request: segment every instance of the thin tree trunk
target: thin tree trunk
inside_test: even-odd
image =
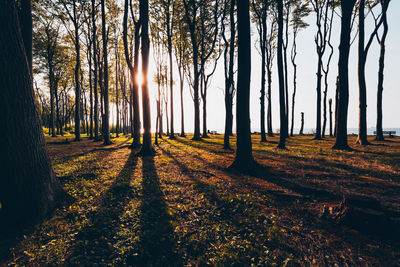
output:
[[[77,17],[76,12],[76,0],[73,0],[73,14],[75,21],[74,19],[75,37],[75,49],[76,55],[75,76],[75,141],[79,141],[81,140],[80,129],[80,101],[81,97],[80,84],[80,67],[81,69],[80,62],[80,50],[79,29],[78,23],[76,20]]]
[[[304,134],[303,130],[304,132],[304,112],[301,112],[301,127],[299,133],[299,135],[303,135]]]
[[[104,67],[103,65],[104,75],[104,118],[103,122],[104,134],[103,139],[104,137],[104,145],[110,145],[111,143],[110,137],[109,120],[109,84],[108,61],[108,57],[107,38],[106,33],[107,29],[106,29],[105,6],[105,0],[101,0],[102,23],[102,27],[103,49],[103,61]]]
[[[359,27],[358,34],[359,38],[358,57],[358,70],[359,92],[359,123],[358,136],[356,142],[362,145],[368,145],[369,143],[367,139],[367,97],[366,86],[365,69],[366,61],[365,38],[365,16],[364,12],[365,4],[365,0],[359,0],[359,11],[358,15],[359,19]]]
[[[285,94],[284,66],[283,61],[282,53],[283,43],[283,0],[278,0],[278,31],[277,54],[277,62],[279,81],[279,91],[280,113],[280,140],[278,146],[278,148],[282,149],[286,149],[285,143],[286,139],[286,131],[285,129],[287,125],[286,121]]]
[[[92,26],[93,34],[92,32],[93,38],[92,37],[93,57],[93,61],[94,67],[93,71],[94,77],[93,85],[94,93],[94,141],[97,141],[96,142],[100,140],[99,133],[99,115],[98,94],[98,71],[97,50],[97,42],[96,33],[97,31],[95,13],[95,0],[91,0],[92,8],[91,12],[92,18]]]
[[[382,126],[383,118],[382,104],[383,98],[383,87],[384,77],[385,57],[386,49],[385,45],[388,32],[387,10],[390,0],[385,0],[381,3],[383,11],[382,17],[383,23],[384,28],[382,37],[380,41],[380,53],[379,62],[378,79],[377,102],[377,114],[376,137],[376,141],[384,141],[383,130],[383,124]]]
[[[331,137],[333,137],[333,123],[332,118],[333,120],[332,116],[333,118],[332,104],[332,100],[330,97],[329,102],[329,127],[330,125],[329,130],[330,128],[329,135]]]

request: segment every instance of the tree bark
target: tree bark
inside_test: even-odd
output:
[[[299,135],[303,135],[304,134],[303,130],[304,132],[304,112],[301,112],[301,127],[299,133]]]
[[[80,46],[79,33],[79,29],[76,12],[76,0],[73,0],[73,16],[74,20],[73,22],[75,30],[75,50],[76,54],[75,75],[75,141],[79,141],[81,140],[80,129],[80,111],[81,113],[80,104],[81,95],[80,82],[80,70],[81,66],[80,59]]]
[[[250,88],[251,66],[251,45],[250,28],[249,5],[249,0],[243,0],[241,1],[237,1],[237,16],[238,38],[238,72],[237,95],[236,102],[237,100],[237,113],[236,117],[237,129],[237,147],[235,159],[230,168],[246,172],[254,171],[254,167],[256,166],[252,153],[252,146],[250,124]]]
[[[0,180],[0,201],[1,205],[0,212],[0,231],[8,231],[7,226],[13,226],[48,215],[55,207],[60,198],[64,196],[64,192],[56,179],[48,156],[39,113],[35,103],[35,98],[29,64],[20,30],[15,2],[11,0],[2,0],[0,4],[0,81],[2,88],[0,95],[2,102],[0,109],[1,114],[0,123],[3,143],[1,152],[2,172],[4,174]]]
[[[103,139],[104,137],[104,145],[110,145],[111,143],[110,137],[109,120],[109,84],[108,61],[108,54],[107,41],[108,37],[106,35],[106,31],[107,31],[106,27],[105,6],[105,0],[101,0],[102,23],[102,28],[103,50],[103,59],[104,81],[104,118],[103,122],[104,134]]]
[[[94,141],[96,142],[100,141],[99,132],[99,114],[98,93],[98,71],[97,50],[97,40],[96,35],[97,31],[95,13],[95,0],[91,0],[91,4],[92,6],[91,10],[92,22],[93,37],[92,39],[93,45],[92,43],[93,51],[93,60],[94,68],[93,72],[94,78],[93,84],[94,96]]]
[[[342,17],[341,18],[341,31],[339,51],[339,61],[338,65],[339,73],[339,94],[338,109],[337,128],[337,132],[336,141],[333,147],[335,149],[349,149],[347,135],[348,104],[349,98],[349,86],[348,67],[350,47],[351,23],[352,12],[355,4],[356,0],[341,0]]]
[[[170,8],[171,4],[171,0],[167,1],[168,6],[168,10],[166,15],[167,23],[167,29],[168,49],[169,60],[170,70],[170,131],[171,129],[169,138],[171,139],[175,139],[174,126],[174,109],[173,88],[173,82],[174,84],[173,77],[173,71],[172,50],[172,31],[173,23],[171,19]]]
[[[365,4],[365,0],[359,0],[359,27],[358,34],[359,38],[358,57],[358,70],[359,92],[359,123],[358,136],[356,142],[362,145],[368,145],[369,143],[367,139],[367,99],[366,82],[365,73],[366,57],[367,53],[365,49],[365,16],[364,12]]]
[[[282,55],[283,41],[283,0],[278,0],[278,32],[277,55],[277,62],[279,81],[279,91],[280,113],[280,140],[278,146],[278,148],[282,149],[286,149],[285,143],[286,139],[286,130],[287,124],[286,120],[285,95],[285,89],[284,70],[283,59]]]
[[[384,0],[381,2],[383,13],[382,11],[383,31],[382,37],[380,41],[380,53],[379,62],[378,79],[377,102],[377,114],[376,137],[376,141],[384,141],[383,130],[383,124],[382,126],[383,118],[383,112],[382,108],[383,94],[384,70],[385,64],[386,42],[388,32],[387,11],[390,0]]]
[[[142,93],[143,123],[144,129],[143,140],[143,144],[140,153],[143,157],[144,156],[154,155],[155,152],[152,146],[151,133],[151,114],[149,94],[148,85],[148,77],[149,55],[150,44],[149,37],[149,4],[148,0],[140,0],[140,10],[141,26],[142,30],[141,34],[142,60],[142,74],[143,76]]]
[[[21,0],[20,13],[19,20],[24,46],[29,67],[32,78],[33,78],[32,71],[33,71],[32,66],[33,59],[32,46],[33,41],[32,38],[33,25],[32,22],[32,9],[31,0]]]

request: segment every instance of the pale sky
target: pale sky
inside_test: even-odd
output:
[[[300,112],[305,112],[305,128],[315,128],[316,120],[316,80],[317,58],[314,40],[314,35],[316,31],[315,18],[312,13],[307,20],[311,26],[300,32],[298,38],[298,55],[297,60],[298,70],[297,91],[295,111],[295,128],[300,128]],[[400,128],[400,72],[398,64],[400,63],[400,18],[396,16],[400,13],[400,1],[391,1],[388,14],[389,33],[387,38],[385,68],[385,77],[383,99],[383,127],[390,128]],[[224,103],[224,85],[223,62],[222,56],[208,92],[208,129],[222,131],[224,127],[225,114]],[[375,40],[368,55],[366,70],[367,82],[368,120],[367,118],[368,127],[376,127],[376,103],[379,49]],[[260,109],[259,98],[261,70],[260,57],[255,47],[258,34],[253,26],[252,33],[251,119],[252,131],[259,131],[260,123]],[[350,95],[348,128],[358,128],[358,108],[357,39],[352,46],[350,58]],[[334,98],[337,72],[338,52],[340,29],[340,19],[336,16],[333,28],[332,42],[335,50],[331,65],[330,80],[328,98]],[[273,72],[272,94],[273,128],[279,128],[279,111],[277,75],[275,68]],[[194,117],[192,99],[186,84],[185,91],[185,132],[193,132],[193,125]],[[178,73],[175,68],[174,78],[176,82],[174,99],[175,103],[175,132],[180,132],[180,107]],[[152,129],[155,130],[155,84],[150,84],[152,116]],[[289,93],[291,97],[292,85],[292,66],[289,60]],[[154,67],[153,58],[150,56],[150,67],[149,80],[152,80]],[[371,27],[367,27],[366,36],[371,32]],[[276,57],[273,64],[276,68]],[[366,21],[372,21],[369,16]]]

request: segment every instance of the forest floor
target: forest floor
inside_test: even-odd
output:
[[[236,266],[393,266],[400,265],[400,243],[398,221],[391,228],[384,224],[361,225],[338,222],[321,217],[323,207],[337,207],[343,199],[356,196],[377,201],[392,220],[400,219],[400,137],[380,141],[365,147],[354,144],[355,136],[349,136],[353,151],[331,150],[334,140],[313,141],[311,136],[297,136],[287,140],[287,150],[276,149],[278,137],[269,138],[267,143],[259,143],[259,136],[253,135],[253,151],[256,161],[264,167],[254,175],[244,175],[226,170],[234,160],[234,151],[222,150],[223,135],[214,135],[202,141],[193,141],[188,138],[162,139],[154,157],[139,157],[128,147],[131,142],[127,137],[113,138],[114,145],[104,147],[101,142],[94,142],[85,138],[80,142],[65,143],[65,137],[46,138],[50,155],[56,175],[68,194],[74,197],[75,201],[57,210],[53,215],[22,234],[0,239],[0,266],[15,265],[39,266],[58,265],[94,266],[98,265],[167,266],[201,266],[205,265]],[[231,145],[235,148],[235,139],[231,137]]]

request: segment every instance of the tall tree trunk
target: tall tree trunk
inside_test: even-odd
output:
[[[97,40],[96,35],[97,31],[95,13],[95,0],[91,0],[92,8],[91,7],[92,23],[93,36],[92,40],[93,44],[92,43],[93,51],[93,61],[94,67],[93,71],[94,77],[93,85],[94,93],[94,141],[97,141],[96,142],[100,140],[99,133],[99,113],[98,92],[98,71],[97,50]]]
[[[270,68],[268,66],[267,68],[268,86],[267,100],[268,102],[267,121],[267,128],[269,138],[274,136],[273,132],[272,121],[272,72]]]
[[[359,92],[359,123],[358,136],[356,142],[362,145],[368,145],[369,143],[367,139],[367,97],[366,86],[365,69],[366,61],[365,38],[365,16],[364,12],[365,4],[365,0],[359,0],[359,27],[358,34],[359,38],[358,57],[358,70]]]
[[[3,142],[1,151],[2,173],[4,174],[0,180],[0,201],[1,205],[0,214],[0,231],[8,231],[7,226],[12,226],[45,216],[54,209],[58,201],[64,194],[63,190],[55,178],[47,152],[39,113],[35,103],[35,96],[32,81],[31,72],[19,26],[17,11],[14,0],[1,0],[0,5],[0,83],[2,87],[0,94],[1,101],[0,110],[1,114],[0,125],[3,135]]]
[[[286,139],[286,131],[285,129],[287,125],[286,119],[285,104],[285,89],[284,70],[283,59],[282,55],[283,41],[283,0],[278,0],[278,31],[277,54],[277,62],[279,81],[279,91],[280,113],[280,140],[277,148],[286,149],[285,143]]]
[[[75,50],[76,54],[75,75],[75,141],[79,141],[81,140],[80,129],[80,115],[81,111],[80,106],[81,93],[80,84],[80,70],[81,66],[80,59],[80,49],[79,30],[79,26],[77,21],[76,20],[77,17],[76,12],[76,0],[73,0],[73,15],[75,20],[73,21],[75,30]]]
[[[338,66],[339,72],[339,96],[338,109],[337,128],[337,132],[336,141],[333,148],[338,149],[349,149],[347,135],[348,104],[349,98],[349,86],[348,67],[350,47],[351,23],[352,12],[355,4],[356,0],[341,0],[342,17],[341,18],[341,33],[339,51],[339,62]]]
[[[338,75],[336,81],[336,85],[335,102],[335,113],[334,130],[334,137],[338,136],[337,135],[337,132],[338,116],[339,97],[339,77]]]
[[[261,130],[261,142],[265,142],[267,141],[266,137],[265,124],[265,96],[266,74],[266,24],[266,20],[267,19],[263,18],[261,27],[260,36],[261,61],[262,66],[261,67],[261,80],[260,101],[260,106],[261,106],[260,110],[261,126],[260,124]],[[266,12],[266,8],[264,7],[265,12]]]
[[[173,88],[173,82],[174,84],[173,75],[173,71],[172,50],[172,23],[171,16],[170,12],[171,0],[168,0],[168,11],[166,15],[167,21],[167,29],[168,49],[169,60],[170,70],[170,121],[170,139],[175,139],[174,126],[174,109]]]
[[[54,85],[55,81],[53,69],[51,63],[49,63],[49,75],[50,103],[50,119],[51,135],[52,137],[56,137],[55,122],[55,108],[54,91],[55,87]]]
[[[288,29],[289,27],[290,3],[288,0],[287,2],[285,2],[286,6],[286,10],[285,31],[285,38],[283,42],[283,56],[284,74],[285,94],[285,117],[286,115],[285,124],[285,130],[284,128],[285,137],[288,138],[289,136],[289,95],[288,74],[288,62],[287,58],[288,38],[289,34]]]
[[[194,74],[193,83],[193,91],[194,113],[194,133],[193,140],[201,140],[200,127],[200,103],[199,86],[199,82],[200,75],[198,62],[199,56],[198,45],[197,41],[196,28],[196,19],[198,15],[197,12],[198,7],[196,7],[196,1],[190,1],[191,6],[184,0],[183,1],[185,7],[185,11],[186,21],[189,27],[191,41],[192,45],[193,53],[193,76]],[[192,12],[192,16],[190,16],[190,12]]]
[[[142,156],[152,155],[154,154],[154,150],[152,146],[151,133],[151,114],[149,94],[148,85],[148,77],[149,55],[150,42],[149,39],[149,11],[148,7],[149,5],[148,0],[140,0],[140,15],[142,26],[141,24],[142,31],[141,35],[142,59],[142,72],[143,76],[142,93],[143,122],[144,129],[143,140],[143,144],[140,152]]]
[[[293,89],[292,100],[291,119],[290,136],[294,137],[293,129],[294,131],[294,125],[295,103],[295,99],[297,87],[297,64],[295,63],[297,54],[297,42],[296,44],[297,31],[294,31],[293,40],[292,51],[291,55],[291,59],[293,67]]]
[[[101,0],[102,23],[102,28],[103,50],[103,61],[104,67],[103,65],[104,75],[104,118],[103,122],[104,134],[103,139],[104,137],[104,145],[110,145],[111,143],[110,137],[109,120],[109,85],[108,60],[107,37],[106,31],[107,31],[106,27],[105,6],[105,0]]]
[[[225,37],[225,29],[224,25],[222,34],[225,42],[226,49],[224,53],[225,67],[225,107],[226,113],[225,120],[224,143],[224,149],[231,149],[230,142],[230,136],[232,136],[233,120],[233,105],[234,83],[234,61],[235,49],[236,29],[235,18],[234,14],[235,10],[235,0],[231,0],[230,3],[229,13],[230,27],[230,40],[228,41]],[[229,49],[229,55],[228,57],[228,47]],[[229,61],[227,58],[229,57]]]
[[[180,136],[183,137],[185,137],[184,120],[184,100],[183,96],[184,82],[184,77],[183,70],[179,67],[180,84],[180,100],[181,118],[181,132]]]
[[[236,117],[237,129],[237,147],[235,159],[230,168],[236,169],[240,171],[249,172],[254,171],[255,163],[252,153],[252,147],[250,123],[250,88],[251,66],[251,43],[250,28],[249,5],[249,0],[243,0],[241,1],[237,1],[237,16],[238,38],[238,72],[237,95],[236,102],[237,100],[237,113]]]
[[[89,97],[90,105],[90,124],[89,135],[89,139],[93,139],[94,138],[93,131],[93,88],[92,65],[92,51],[91,49],[92,45],[89,45],[88,54],[89,75],[89,83],[90,93]]]
[[[379,62],[378,79],[377,102],[377,113],[376,136],[376,141],[384,141],[383,130],[383,124],[382,126],[383,118],[382,104],[383,98],[383,86],[384,78],[385,56],[386,49],[385,45],[388,32],[387,10],[390,0],[383,0],[381,3],[383,12],[382,13],[382,19],[384,28],[383,29],[383,33],[382,37],[380,41],[380,53]]]
[[[131,90],[130,101],[130,105],[129,109],[131,124],[131,130],[133,139],[132,148],[138,148],[141,146],[140,119],[139,92],[139,87],[137,79],[139,63],[140,34],[141,22],[140,18],[138,22],[134,21],[135,28],[134,31],[134,43],[133,66],[132,64],[128,46],[128,29],[127,25],[128,17],[128,13],[129,7],[128,0],[125,0],[124,14],[123,19],[123,36],[124,48],[125,56],[128,67],[130,74],[130,86]]]

